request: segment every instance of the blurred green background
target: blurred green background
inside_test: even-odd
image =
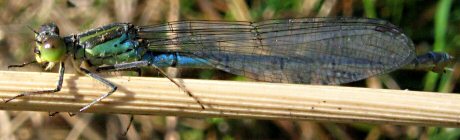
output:
[[[368,17],[385,19],[402,28],[407,35],[413,39],[418,54],[433,50],[440,52],[447,52],[457,58],[460,58],[460,1],[446,0],[435,1],[425,0],[265,0],[120,0],[33,0],[1,0],[0,5],[0,70],[7,70],[6,65],[22,63],[33,59],[32,51],[34,33],[26,27],[37,29],[42,24],[49,22],[54,22],[59,26],[62,35],[76,33],[114,22],[128,22],[138,25],[149,25],[181,20],[195,20],[258,21],[267,19],[311,17]],[[459,139],[460,129],[429,127],[362,124],[342,124],[311,122],[304,121],[235,119],[213,118],[190,118],[155,116],[135,116],[134,126],[125,137],[120,134],[124,131],[129,119],[128,115],[98,114],[80,114],[70,118],[65,112],[50,118],[46,112],[34,112],[0,111],[0,139],[161,139],[316,139]],[[457,84],[460,74],[457,62],[451,66],[454,70],[441,75],[430,72],[420,71],[402,70],[366,80],[352,83],[345,86],[418,90],[459,93]],[[178,77],[189,78],[239,80],[247,79],[215,70],[181,69],[175,72]],[[14,70],[22,71],[42,71],[40,66]],[[159,76],[154,72],[150,72],[151,76]]]

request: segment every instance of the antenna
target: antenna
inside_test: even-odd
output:
[[[38,32],[33,29],[33,28],[28,25],[26,26],[37,35],[40,34]]]

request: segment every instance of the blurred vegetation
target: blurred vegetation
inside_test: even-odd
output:
[[[139,25],[148,25],[180,20],[239,20],[260,21],[266,19],[310,17],[332,17],[341,16],[368,17],[385,19],[402,28],[406,34],[412,38],[419,54],[431,50],[447,52],[456,57],[460,57],[460,1],[446,0],[433,1],[425,0],[309,0],[154,0],[67,0],[39,0],[35,1],[21,0],[0,1],[0,58],[0,70],[6,70],[6,65],[21,63],[33,59],[32,51],[33,45],[33,32],[27,26],[37,29],[42,23],[53,22],[58,24],[63,35],[81,32],[93,28],[114,22],[129,22]],[[125,115],[81,114],[70,118],[65,112],[53,117],[48,117],[47,113],[35,112],[0,111],[0,138],[13,139],[166,139],[329,139],[459,139],[460,129],[429,127],[359,124],[341,124],[276,120],[255,120],[247,119],[243,120],[216,118],[191,118],[152,116],[136,116],[134,124],[127,136],[120,136],[129,119]],[[368,82],[362,81],[349,84],[347,86],[363,86],[402,89],[450,92],[458,93],[457,83],[459,74],[457,62],[452,66],[455,71],[449,71],[441,76],[430,72],[401,70],[382,76],[375,82]],[[244,80],[244,78],[213,70],[186,70],[180,70],[180,77],[191,78],[222,79]],[[19,70],[30,71],[41,71],[41,67],[36,66]]]

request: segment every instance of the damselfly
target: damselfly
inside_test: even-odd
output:
[[[42,25],[38,31],[34,31],[36,46],[34,51],[36,60],[31,62],[8,67],[21,67],[33,63],[45,64],[48,70],[59,64],[59,80],[55,89],[39,91],[25,92],[7,100],[7,102],[19,97],[35,94],[52,93],[60,91],[62,85],[64,72],[64,61],[70,58],[74,67],[79,71],[107,85],[111,90],[79,110],[84,111],[96,103],[109,96],[117,90],[117,86],[95,73],[99,71],[110,70],[123,70],[148,66],[156,68],[161,71],[160,67],[211,67],[260,81],[308,84],[338,84],[352,82],[388,72],[404,67],[418,68],[425,67],[437,72],[442,72],[447,63],[453,58],[447,54],[431,52],[417,57],[412,41],[397,27],[388,22],[376,19],[356,18],[304,18],[302,19],[270,20],[259,22],[189,21],[170,22],[164,24],[149,26],[138,26],[128,23],[113,23],[81,33],[61,37],[57,25],[51,23]],[[172,79],[167,77],[193,97],[204,108],[202,104],[186,89]],[[81,66],[87,65],[96,70],[91,70]]]

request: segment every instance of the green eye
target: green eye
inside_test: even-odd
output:
[[[36,58],[38,62],[59,62],[65,59],[67,50],[65,44],[62,39],[58,36],[51,36],[44,39],[43,43],[38,42],[36,43],[37,47],[35,48],[34,53],[36,54]]]

